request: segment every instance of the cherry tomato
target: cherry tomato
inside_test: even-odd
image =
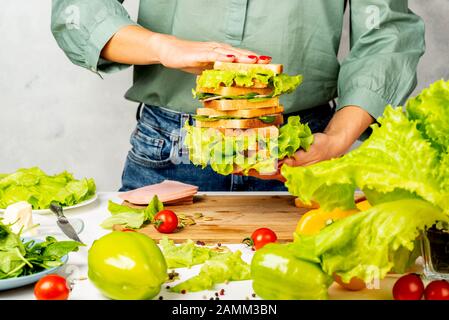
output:
[[[366,284],[362,279],[355,277],[351,278],[350,282],[348,283],[344,283],[339,275],[338,275],[334,273],[333,276],[335,281],[342,287],[347,290],[352,291],[358,291],[362,290],[366,288]]]
[[[268,228],[259,228],[252,233],[251,238],[250,244],[257,250],[258,250],[266,245],[266,244],[276,242],[277,238],[277,236],[275,232]]]
[[[407,274],[398,279],[394,285],[393,290],[393,296],[395,300],[420,300],[424,292],[424,285],[419,275],[417,274]]]
[[[164,233],[173,233],[176,229],[178,225],[178,218],[176,214],[172,211],[170,210],[162,210],[155,215],[153,224],[154,223],[155,227],[159,232]]]
[[[449,284],[447,281],[443,280],[435,280],[428,284],[424,292],[424,296],[426,300],[449,300]]]
[[[70,289],[65,278],[55,274],[52,274],[45,276],[39,280],[36,284],[34,288],[34,293],[37,300],[67,300],[69,296]]]

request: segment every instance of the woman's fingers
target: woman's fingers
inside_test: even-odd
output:
[[[305,154],[307,153],[302,150],[300,150],[293,155],[293,157],[290,157],[283,160],[283,164],[290,166],[300,166],[308,162],[307,155]]]
[[[254,64],[258,62],[258,56],[256,55],[240,55],[239,57],[238,55],[235,62],[241,63]]]
[[[231,54],[222,53],[217,50],[209,50],[205,51],[201,51],[197,54],[196,59],[200,64],[213,62],[217,61],[230,62],[234,62],[235,60],[235,56]]]
[[[258,61],[257,63],[260,64],[267,64],[271,63],[272,59],[270,56],[269,56],[261,55],[263,56],[259,56]]]
[[[267,64],[271,63],[272,59],[270,56],[262,55],[260,55],[252,51],[244,49],[232,47],[231,45],[227,44],[221,44],[221,45],[218,50],[227,50],[232,51],[235,53],[236,57],[236,62],[249,63]],[[245,62],[248,61],[250,62]]]
[[[271,57],[265,56],[261,56],[249,50],[232,47],[231,45],[223,43],[213,42],[196,42],[171,39],[169,44],[174,44],[173,50],[168,50],[164,56],[161,59],[162,64],[168,67],[180,69],[189,73],[200,74],[203,70],[212,68],[215,61],[244,63],[251,64],[266,64],[271,62]]]
[[[313,164],[319,162],[319,161],[316,156],[316,155],[310,152],[311,151],[307,152],[300,150],[293,155],[293,157],[283,159],[283,164],[287,165],[288,166],[308,166]]]
[[[212,50],[228,57],[233,56],[234,59],[233,62],[246,63],[257,63],[259,57],[255,54],[250,52],[249,54],[245,52],[244,53],[240,50],[238,50],[232,47],[217,47]]]

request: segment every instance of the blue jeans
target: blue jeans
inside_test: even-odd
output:
[[[139,113],[137,126],[132,135],[130,140],[132,147],[128,154],[122,177],[122,186],[120,191],[126,191],[161,182],[166,179],[178,181],[198,186],[200,191],[286,191],[284,184],[276,180],[263,180],[246,176],[232,175],[224,176],[216,173],[208,166],[204,170],[189,163],[175,164],[178,157],[187,157],[182,152],[180,138],[180,130],[186,121],[192,122],[191,115],[172,111],[168,109],[146,105],[142,109],[141,116]],[[322,132],[327,125],[335,110],[328,105],[326,105],[296,113],[290,115],[300,115],[301,121],[308,124],[313,132]]]

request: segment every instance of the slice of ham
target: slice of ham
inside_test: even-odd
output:
[[[198,187],[191,185],[175,181],[170,180],[166,180],[162,182],[157,184],[147,186],[130,191],[122,193],[119,196],[120,198],[133,204],[142,205],[148,204],[152,200],[155,195],[157,195],[160,201],[164,203],[173,203],[179,200],[185,201],[186,198],[192,197],[198,192]]]

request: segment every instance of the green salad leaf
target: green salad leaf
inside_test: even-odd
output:
[[[13,173],[0,175],[0,208],[5,208],[10,205],[22,201],[26,201],[32,205],[33,209],[48,209],[52,201],[56,201],[63,206],[72,206],[89,199],[95,195],[96,189],[95,183],[93,179],[86,179],[76,180],[71,173],[65,172],[50,176],[37,167],[26,169],[20,169]]]
[[[286,93],[290,93],[296,89],[302,82],[302,76],[299,75],[295,76],[284,74],[275,75],[273,71],[269,70],[255,68],[248,71],[240,70],[205,70],[199,77],[197,83],[198,87],[219,89],[218,88],[223,85],[229,87],[235,85],[239,87],[252,87],[254,84],[254,80],[264,85],[267,85],[273,88],[273,92],[269,96],[274,97]],[[205,96],[200,96],[195,93],[193,95],[200,99]]]
[[[273,90],[272,96],[278,96],[285,93],[290,93],[294,91],[302,82],[303,77],[299,75],[297,76],[290,76],[286,74],[281,74],[276,77],[273,78],[273,82],[274,92]]]
[[[336,273],[342,277],[343,282],[349,282],[351,278],[357,277],[367,282],[377,279],[382,279],[393,268],[403,270],[409,261],[411,255],[416,247],[415,240],[426,227],[430,227],[438,221],[448,222],[449,218],[437,207],[423,200],[413,199],[406,199],[380,204],[360,213],[338,220],[321,230],[318,234],[310,236],[296,235],[295,242],[291,245],[296,256],[301,259],[321,264],[323,271],[330,275]]]
[[[5,279],[29,275],[42,271],[46,269],[59,266],[63,264],[60,259],[71,252],[78,251],[79,247],[84,245],[75,241],[58,241],[53,237],[47,237],[46,240],[41,242],[33,240],[25,242],[20,238],[20,235],[12,232],[9,226],[5,225],[0,222],[0,279]]]
[[[221,96],[210,93],[208,93],[198,92],[193,89],[192,88],[192,93],[193,97],[199,100],[203,100],[212,98],[216,99],[237,100],[241,100],[243,99],[248,101],[249,102],[260,102],[265,101],[271,98],[273,97],[270,95],[260,95],[260,94],[256,92],[252,92],[242,95],[238,95],[236,96],[232,95],[227,95]]]
[[[276,116],[272,116],[268,115],[269,116],[262,116],[258,117],[258,119],[265,123],[268,123],[266,124],[272,123],[276,120]]]
[[[132,208],[128,206],[115,203],[110,200],[108,204],[108,209],[111,213],[111,217],[107,218],[101,223],[101,227],[108,229],[112,229],[114,225],[121,225],[126,228],[137,229],[143,226],[144,224],[151,223],[155,215],[160,211],[164,209],[163,203],[159,200],[157,196],[155,195],[146,208]]]
[[[217,255],[206,261],[200,270],[199,274],[185,281],[178,284],[170,289],[173,292],[179,293],[185,290],[187,292],[194,292],[212,289],[217,284],[223,283],[227,281],[236,281],[249,280],[251,277],[250,265],[241,259],[241,251],[237,251],[233,253],[231,252]]]
[[[373,133],[361,146],[340,158],[322,162],[306,167],[282,167],[282,174],[287,180],[286,184],[290,192],[306,203],[317,201],[324,210],[331,210],[335,208],[348,209],[354,208],[354,192],[358,187],[363,191],[372,207],[367,210],[338,220],[323,228],[315,235],[295,235],[295,241],[288,247],[297,259],[318,265],[329,276],[337,273],[345,283],[356,277],[368,282],[385,277],[390,270],[403,273],[419,254],[419,235],[431,226],[442,227],[449,223],[449,132],[447,125],[449,110],[449,82],[439,81],[408,102],[405,113],[401,107],[395,108],[387,106],[382,117],[378,119],[379,124],[372,125]],[[266,297],[277,297],[283,295],[275,286],[282,278],[276,264],[267,264],[263,267],[273,274],[278,274],[276,279],[266,282],[262,272],[255,281],[257,289],[269,287],[274,293],[262,290]],[[298,272],[297,279],[300,285],[310,278],[309,272]],[[285,259],[284,264],[292,265],[294,259]],[[296,289],[287,283],[287,292]]]
[[[439,153],[423,135],[417,127],[416,122],[408,119],[401,108],[387,107],[382,118],[378,119],[380,126],[374,124],[372,135],[357,149],[340,158],[326,161],[306,167],[294,167],[282,166],[282,173],[287,180],[286,185],[291,193],[307,203],[313,200],[318,202],[323,208],[331,210],[337,207],[344,209],[350,209],[355,207],[353,194],[357,187],[364,191],[369,201],[373,205],[384,202],[408,198],[422,198],[446,211],[449,207],[449,189],[439,181],[448,181],[449,177],[447,169],[439,160]]]
[[[204,246],[200,246],[196,245],[192,240],[188,240],[182,244],[176,245],[173,241],[168,239],[168,237],[163,237],[159,243],[167,264],[167,268],[178,268],[189,267],[203,263],[215,256],[223,254],[225,252],[230,252],[226,247],[220,247],[220,251],[215,250],[211,248]]]
[[[313,142],[314,138],[310,129],[307,124],[302,124],[299,117],[289,117],[287,125],[281,126],[278,142],[278,155],[280,159],[281,159],[287,156],[292,156],[297,150],[301,148],[308,151]]]
[[[447,152],[449,144],[449,111],[449,81],[440,80],[431,85],[414,98],[408,100],[406,107],[408,119],[416,121],[420,130],[426,138],[432,142],[433,146],[437,148],[441,152]]]
[[[112,215],[116,215],[122,213],[131,213],[129,212],[136,213],[141,213],[143,212],[143,208],[134,208],[124,205],[116,203],[111,200],[109,200],[108,203],[108,210]]]
[[[190,160],[193,164],[205,168],[208,164],[215,172],[225,175],[232,174],[236,165],[242,169],[244,174],[247,174],[252,168],[262,174],[266,174],[273,173],[277,168],[277,161],[285,157],[292,155],[301,148],[308,150],[313,141],[313,136],[307,124],[301,124],[299,116],[288,118],[288,123],[283,126],[279,129],[273,128],[274,132],[269,137],[262,135],[257,135],[257,130],[247,131],[243,134],[235,135],[225,135],[220,130],[209,128],[201,128],[190,126],[187,122],[184,127],[186,133],[184,141],[184,145],[188,148]]]
[[[105,229],[112,229],[114,225],[121,225],[126,228],[137,229],[141,227],[145,222],[145,218],[143,212],[139,213],[133,212],[124,212],[117,214],[115,214],[103,221],[100,226]]]

